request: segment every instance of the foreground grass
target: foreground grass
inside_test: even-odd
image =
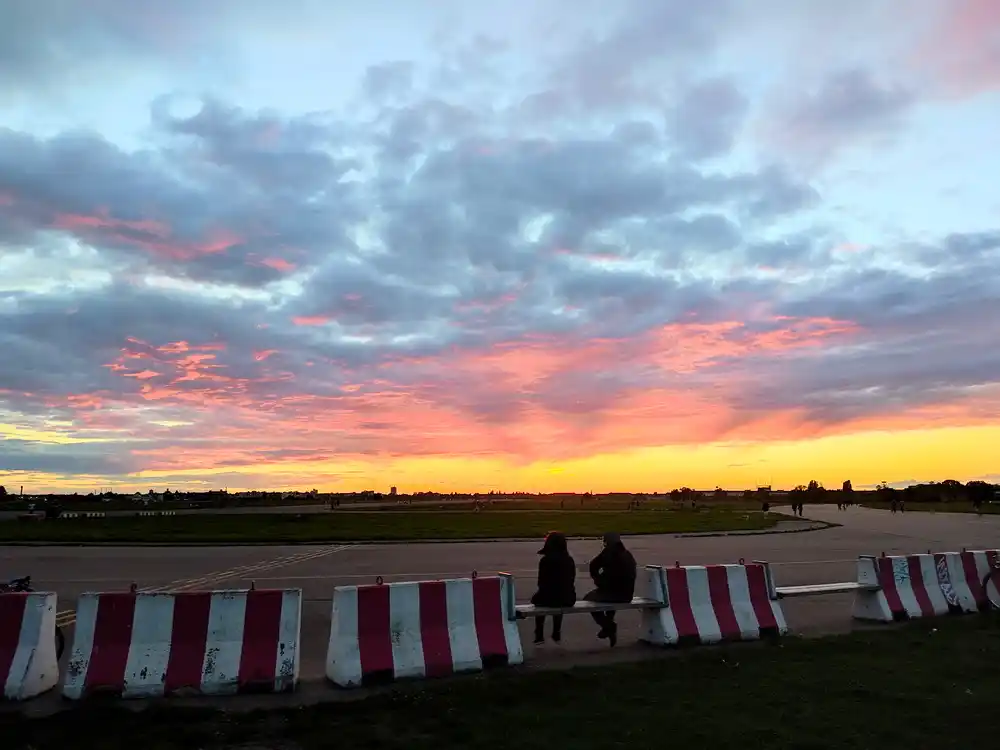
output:
[[[29,720],[0,715],[0,735],[11,749],[84,747],[105,750],[131,750],[139,740],[145,750],[265,748],[283,750],[341,747],[404,750],[501,747],[589,750],[612,747],[751,748],[762,750],[797,748],[907,750],[985,747],[996,746],[997,701],[1000,691],[1000,618],[993,615],[932,621],[827,639],[695,649],[667,658],[620,666],[537,673],[509,671],[417,685],[361,701],[239,714],[200,709],[156,708],[137,713],[119,708],[86,706],[52,719]]]
[[[718,509],[703,510],[652,511],[518,512],[333,512],[320,514],[182,515],[167,517],[115,517],[99,519],[61,519],[38,522],[13,521],[0,523],[0,542],[35,541],[91,543],[108,542],[218,543],[253,542],[292,543],[437,539],[522,538],[539,538],[555,528],[573,536],[598,536],[610,529],[625,534],[670,533],[770,528],[783,518],[772,514],[725,511]]]

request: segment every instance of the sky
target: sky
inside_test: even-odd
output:
[[[11,491],[234,489],[628,491],[824,484],[1000,479],[1000,5],[994,0],[843,0],[837,4],[788,0],[509,0],[503,5],[452,0],[337,2],[313,0],[33,0],[0,8],[0,482]]]

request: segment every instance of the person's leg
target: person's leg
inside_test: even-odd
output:
[[[593,619],[598,625],[600,628],[597,638],[603,639],[608,637],[607,626],[607,612],[592,612],[591,615]]]
[[[561,642],[561,631],[563,619],[563,615],[559,614],[552,617],[553,622],[551,638],[555,642]]]
[[[544,629],[545,615],[535,617],[535,628],[534,643],[539,644],[544,642]]]

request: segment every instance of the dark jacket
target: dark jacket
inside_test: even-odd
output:
[[[591,592],[587,597],[593,601],[616,602],[629,602],[633,599],[637,572],[637,566],[634,558],[621,541],[616,541],[606,546],[590,563],[590,574],[597,587],[596,591]]]
[[[537,606],[560,607],[572,606],[576,601],[575,579],[576,573],[575,562],[569,553],[566,537],[561,532],[552,532],[546,538],[544,546],[539,552],[541,556],[538,568],[538,589],[531,599],[532,604]]]

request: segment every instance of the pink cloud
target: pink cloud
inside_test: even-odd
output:
[[[736,321],[676,323],[630,339],[596,339],[574,342],[546,335],[484,349],[458,349],[427,357],[400,357],[374,365],[331,368],[321,389],[303,393],[293,372],[272,372],[266,364],[275,350],[253,351],[254,367],[237,371],[227,362],[225,343],[179,341],[156,344],[130,338],[107,369],[136,383],[132,390],[75,395],[59,403],[90,428],[132,429],[153,441],[133,453],[150,470],[210,469],[267,463],[390,456],[498,456],[515,462],[568,458],[665,444],[696,444],[727,440],[792,440],[869,428],[904,429],[940,423],[979,424],[992,412],[983,399],[1000,403],[1000,392],[982,391],[974,398],[952,398],[947,403],[832,422],[798,408],[756,410],[741,398],[757,384],[753,360],[821,356],[825,347],[852,344],[865,332],[848,320],[782,317],[751,323]],[[156,425],[156,421],[191,422],[183,427]]]
[[[297,326],[320,326],[324,325],[332,320],[332,318],[325,316],[297,316],[292,318],[293,324]]]
[[[189,260],[201,256],[222,253],[242,243],[243,239],[228,229],[214,229],[200,242],[185,241],[174,238],[172,230],[167,225],[151,219],[129,220],[112,217],[104,210],[92,215],[58,213],[51,221],[51,227],[77,235],[86,241],[118,244],[137,248],[159,257],[175,260]]]
[[[970,96],[1000,87],[1000,4],[993,0],[948,0],[942,3],[934,22],[920,39],[912,53],[911,62],[915,67],[941,83],[949,93],[958,96]]]
[[[297,266],[294,264],[284,259],[274,257],[276,258],[265,258],[260,261],[260,265],[267,267],[280,272],[291,272],[295,270]]]

